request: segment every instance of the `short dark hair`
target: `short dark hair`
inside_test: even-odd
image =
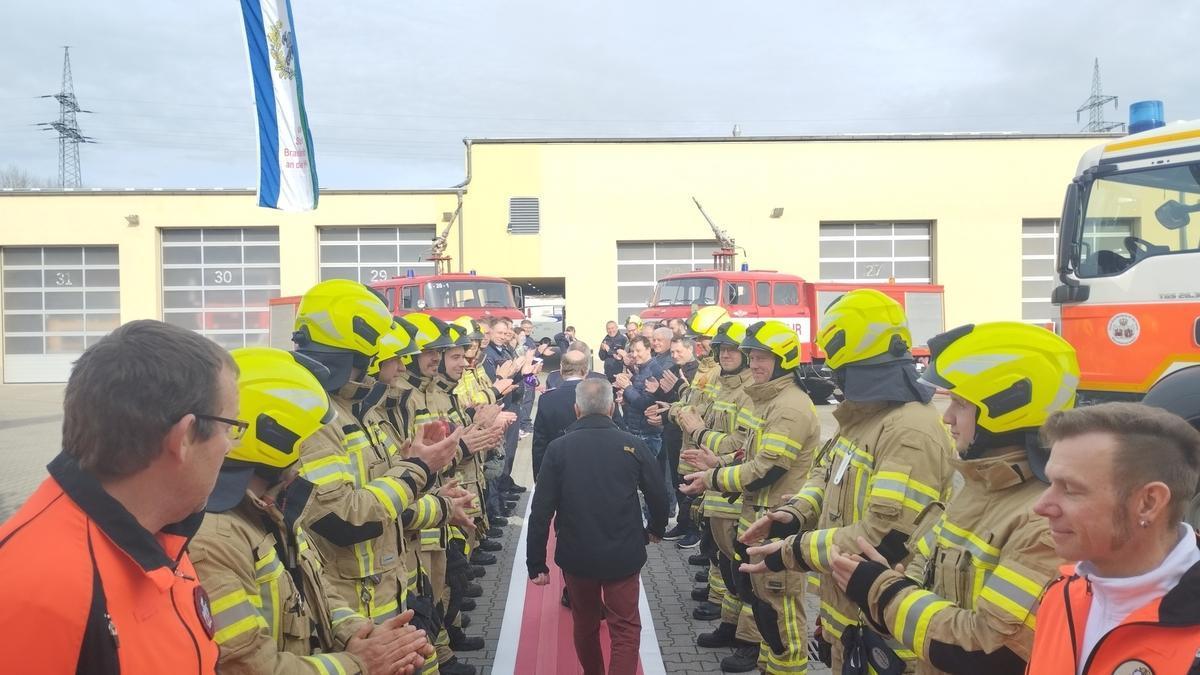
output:
[[[646,349],[652,349],[649,339],[644,336],[639,335],[629,340],[629,348],[632,349],[633,345],[641,343]]]
[[[574,326],[567,326],[565,330],[565,332],[575,332],[575,330],[576,330]]]
[[[492,325],[493,327],[497,324],[503,323],[511,327],[513,323],[511,319],[506,317],[500,316],[492,319]]]
[[[1091,433],[1107,433],[1116,439],[1117,449],[1114,459],[1114,474],[1120,503],[1124,504],[1135,490],[1150,482],[1163,482],[1171,491],[1170,514],[1174,522],[1181,522],[1188,504],[1196,492],[1200,471],[1200,433],[1181,417],[1158,408],[1135,403],[1120,402],[1094,405],[1052,413],[1041,429],[1043,441],[1048,445],[1058,441]]]
[[[238,369],[230,354],[214,342],[190,330],[153,320],[138,320],[124,324],[85,350],[73,367],[64,393],[63,452],[76,458],[83,469],[102,479],[128,476],[145,468],[159,455],[161,441],[175,423],[188,414],[219,414],[220,374],[225,368],[236,375]],[[210,420],[196,419],[196,439],[207,440],[216,429]]]

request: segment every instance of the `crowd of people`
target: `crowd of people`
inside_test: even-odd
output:
[[[1200,617],[1190,599],[1200,581],[1200,541],[1186,519],[1200,473],[1200,369],[1185,370],[1163,379],[1142,402],[1075,407],[1079,369],[1072,346],[1039,326],[1007,322],[961,326],[930,339],[928,368],[917,372],[904,308],[883,293],[862,288],[843,295],[827,308],[817,339],[840,393],[835,431],[823,441],[818,416],[798,371],[802,350],[794,329],[777,321],[735,323],[721,307],[707,307],[670,323],[609,322],[596,355],[612,389],[611,424],[626,433],[627,450],[661,473],[674,526],[664,532],[654,504],[665,493],[635,471],[616,483],[644,493],[643,518],[628,529],[639,545],[665,538],[685,550],[697,547],[693,618],[718,622],[712,631],[695,636],[700,647],[731,649],[720,665],[725,672],[803,673],[815,656],[837,673],[1200,673]],[[562,505],[563,468],[593,452],[587,433],[604,406],[594,406],[586,417],[553,390],[544,396],[534,428],[535,468],[554,455],[549,490],[535,522],[544,529],[551,513],[572,528],[583,512],[622,503],[618,497],[577,506]],[[581,570],[569,553],[558,556],[564,574],[596,577],[622,606],[629,571],[625,555],[613,561],[613,575]],[[586,673],[605,671],[596,665],[595,612],[576,614],[576,645]],[[630,672],[628,636],[636,627],[620,612],[608,618],[614,642],[610,673]],[[586,344],[574,342],[562,364],[563,391],[582,386],[592,354]],[[530,540],[530,578],[544,571],[544,539]],[[811,594],[818,608],[812,640],[804,599]],[[943,413],[932,402],[938,390],[949,399]],[[543,476],[539,474],[533,509],[538,512]]]
[[[329,280],[312,287],[299,302],[292,352],[262,347],[225,350],[195,333],[158,321],[129,321],[88,348],[74,366],[64,393],[63,450],[48,466],[49,476],[0,531],[0,644],[22,672],[474,673],[461,654],[482,650],[484,640],[467,635],[469,616],[523,487],[511,477],[521,433],[531,433],[535,484],[526,559],[532,583],[548,583],[547,540],[553,522],[578,654],[587,674],[605,672],[598,625],[605,620],[613,643],[607,673],[635,673],[641,624],[635,600],[646,546],[667,539],[699,567],[693,617],[718,623],[695,639],[700,647],[731,650],[720,665],[727,672],[803,673],[814,655],[838,673],[1200,673],[1200,542],[1186,519],[1200,474],[1200,368],[1166,376],[1142,402],[1074,407],[1079,370],[1071,345],[1041,327],[1005,322],[961,326],[929,340],[930,365],[918,375],[905,313],[893,299],[872,289],[851,290],[828,306],[816,339],[840,392],[835,432],[826,438],[798,371],[804,351],[793,328],[777,321],[735,322],[718,306],[661,325],[610,322],[595,353],[569,329],[549,340],[532,340],[532,326],[460,317],[450,324],[422,312],[393,317],[376,291],[353,281]],[[805,597],[819,607],[811,644]],[[561,367],[541,379],[542,363],[553,354]],[[932,402],[937,390],[949,398],[943,413]]]

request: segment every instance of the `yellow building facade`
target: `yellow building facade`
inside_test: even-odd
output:
[[[792,273],[814,281],[929,281],[945,285],[945,323],[1047,319],[1055,219],[1080,155],[1103,136],[972,135],[848,136],[802,138],[477,140],[466,143],[466,180],[461,187],[428,191],[323,191],[317,211],[297,215],[258,208],[253,192],[220,190],[26,192],[0,191],[0,365],[4,382],[62,381],[80,351],[120,322],[143,318],[163,319],[201,331],[228,347],[266,342],[266,298],[301,293],[321,278],[348,277],[370,282],[396,274],[429,272],[429,243],[462,201],[461,220],[450,229],[448,250],[456,268],[501,276],[564,294],[568,322],[593,342],[602,334],[604,322],[643,307],[658,275],[711,264],[712,233],[690,199],[695,196],[736,241],[750,267]]]

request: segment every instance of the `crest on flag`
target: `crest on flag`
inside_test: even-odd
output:
[[[271,57],[274,69],[279,79],[294,79],[292,31],[283,29],[283,21],[277,21],[272,24],[268,35]]]

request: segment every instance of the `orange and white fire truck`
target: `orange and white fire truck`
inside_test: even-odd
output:
[[[522,289],[499,277],[477,275],[474,271],[467,273],[454,273],[449,271],[451,258],[445,254],[447,236],[458,214],[458,211],[440,235],[434,239],[429,260],[435,263],[435,274],[416,276],[411,269],[404,275],[368,284],[384,295],[389,308],[395,316],[413,312],[422,312],[449,322],[465,314],[479,321],[485,318],[507,318],[515,322],[524,318]],[[290,350],[293,346],[291,340],[295,318],[301,296],[288,296],[270,300],[270,346]]]
[[[1080,401],[1139,400],[1152,385],[1171,372],[1200,363],[1200,223],[1191,223],[1191,214],[1200,211],[1200,120],[1167,125],[1111,141],[1086,152],[1066,193],[1058,246],[1057,269],[1062,284],[1052,291],[1060,334],[1077,349],[1081,371]]]
[[[643,320],[662,320],[687,317],[700,306],[717,305],[725,307],[734,320],[748,324],[767,319],[778,320],[791,325],[798,335],[802,353],[802,377],[815,402],[824,402],[835,390],[828,369],[824,368],[824,355],[816,342],[825,308],[841,295],[867,284],[810,282],[801,277],[772,270],[751,270],[745,264],[735,271],[736,244],[725,231],[711,220],[697,201],[697,205],[715,234],[720,247],[713,252],[713,269],[669,275],[659,280],[645,310],[640,315]],[[944,330],[944,290],[941,285],[884,283],[868,285],[888,295],[905,307],[914,341],[913,353],[922,364],[928,357],[927,340]]]

